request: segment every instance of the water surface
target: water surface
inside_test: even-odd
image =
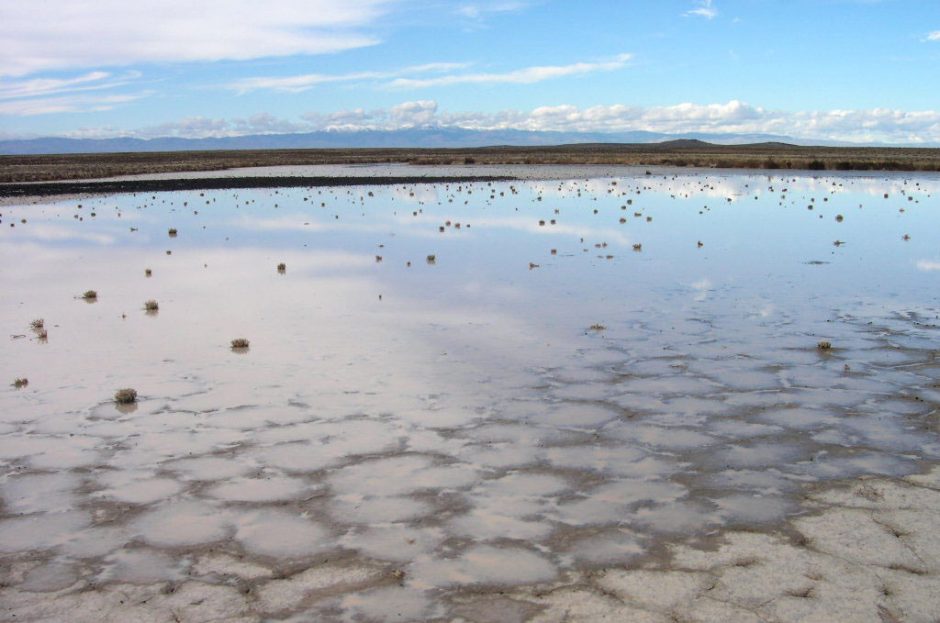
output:
[[[23,571],[5,583],[36,594],[76,586],[183,581],[245,586],[328,564],[365,565],[379,574],[315,599],[261,592],[259,611],[278,619],[301,614],[354,619],[388,618],[390,602],[404,619],[455,615],[466,595],[555,581],[579,570],[669,563],[668,545],[706,540],[731,527],[772,531],[800,513],[807,486],[865,475],[900,476],[926,471],[940,455],[937,431],[940,256],[940,176],[829,176],[624,170],[586,179],[581,168],[564,175],[507,183],[172,193],[73,199],[0,208],[0,318],[8,335],[0,362],[0,379],[29,378],[28,387],[0,390],[0,557]],[[138,404],[120,408],[111,397],[122,386],[138,390]],[[247,352],[233,352],[228,343],[239,336],[251,340]],[[46,340],[29,326],[44,318]],[[144,312],[147,299],[159,301],[159,312]],[[98,291],[93,303],[79,298],[88,288]]]

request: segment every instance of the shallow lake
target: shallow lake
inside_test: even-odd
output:
[[[777,530],[804,512],[806,488],[861,476],[899,477],[928,471],[940,456],[936,414],[940,398],[940,176],[649,171],[554,170],[550,178],[493,183],[188,192],[74,198],[0,207],[0,318],[5,330],[0,381],[28,378],[28,386],[0,389],[0,560],[11,569],[4,583],[37,596],[75,586],[199,582],[257,591],[256,610],[273,617],[306,616],[370,619],[468,616],[467,597],[547,582],[595,569],[668,564],[671,544],[708,542],[728,529]],[[345,581],[328,590],[273,588],[265,582],[329,564]],[[113,393],[128,386],[138,390],[136,405],[116,406]],[[251,341],[247,351],[229,348],[235,337]],[[41,317],[47,338],[29,325]]]

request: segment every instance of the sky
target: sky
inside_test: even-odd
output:
[[[808,139],[907,144],[940,142],[940,0],[370,0],[0,0],[0,138],[50,137],[196,137],[285,132],[435,127],[606,132],[641,130],[672,133],[762,133]]]

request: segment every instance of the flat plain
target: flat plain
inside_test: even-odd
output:
[[[693,139],[644,144],[587,144],[537,147],[500,147],[433,149],[323,149],[143,152],[112,154],[78,154],[23,156],[0,156],[0,183],[12,183],[99,178],[141,174],[220,170],[234,168],[311,165],[343,165],[405,163],[416,165],[461,165],[465,164],[498,165],[616,165],[751,169],[940,171],[940,148],[856,147],[812,147],[775,143],[740,145],[716,145]]]

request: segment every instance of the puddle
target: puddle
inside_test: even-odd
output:
[[[29,378],[28,386],[0,389],[0,602],[16,620],[42,620],[120,608],[118,595],[134,595],[139,621],[188,603],[193,616],[291,620],[589,620],[602,616],[654,620],[691,611],[733,619],[755,613],[785,621],[820,612],[844,620],[920,620],[938,594],[932,470],[939,460],[940,266],[940,176],[908,174],[824,176],[604,168],[516,168],[517,182],[140,194],[52,201],[0,207],[0,319],[6,331],[0,379]],[[895,582],[863,611],[799,597],[824,580],[758,578],[762,554],[790,569],[836,571],[845,559],[857,560],[858,586],[872,586],[870,567]],[[870,502],[909,544],[905,550],[855,506]],[[746,580],[788,591],[766,605],[744,589]],[[119,409],[112,397],[125,386],[138,390],[137,404]],[[859,532],[860,545],[833,532],[827,517]],[[834,493],[868,480],[860,498]],[[919,507],[902,496],[912,487],[921,489]],[[796,532],[816,549],[795,550]],[[251,347],[233,352],[234,338],[248,338]],[[44,318],[45,340],[29,324]],[[95,289],[94,306],[75,297]],[[711,585],[721,600],[703,603]],[[355,172],[388,175],[388,166]]]

